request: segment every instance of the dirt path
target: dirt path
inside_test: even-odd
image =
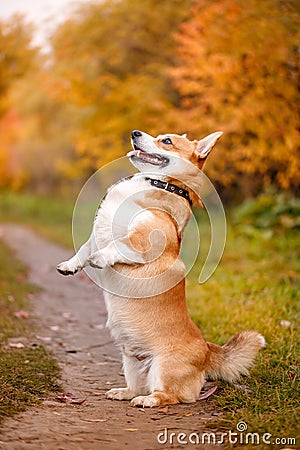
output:
[[[33,301],[34,319],[39,325],[41,338],[47,338],[44,342],[53,352],[62,367],[64,391],[73,393],[87,400],[81,405],[70,405],[57,402],[54,397],[45,400],[42,406],[30,409],[14,418],[6,420],[0,434],[0,448],[6,450],[127,450],[140,450],[194,448],[210,448],[210,446],[178,444],[177,437],[170,446],[170,433],[197,433],[201,438],[206,421],[216,416],[211,400],[199,402],[191,405],[178,405],[167,408],[141,409],[130,407],[129,402],[107,401],[104,396],[105,391],[114,386],[123,386],[125,382],[122,372],[119,352],[112,342],[108,332],[105,328],[106,315],[104,303],[100,290],[83,275],[65,278],[56,273],[55,265],[70,256],[71,252],[47,241],[24,227],[13,225],[0,225],[1,237],[15,250],[16,256],[27,264],[30,270],[30,280],[44,289]],[[168,443],[160,444],[157,440],[157,435],[166,429],[168,429]]]

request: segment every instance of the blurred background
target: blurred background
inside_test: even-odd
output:
[[[211,132],[222,130],[224,135],[207,163],[206,170],[225,202],[240,201],[271,188],[296,194],[300,178],[299,155],[299,69],[300,5],[298,0],[172,0],[161,2],[150,0],[81,1],[11,0],[0,5],[0,190],[52,195],[78,190],[89,175],[104,164],[126,154],[130,147],[130,130],[140,129],[154,135],[169,132],[188,133],[189,139],[200,138]]]
[[[214,131],[224,131],[223,136],[209,158],[205,169],[225,205],[228,231],[224,256],[214,275],[204,287],[199,287],[198,280],[210,243],[203,230],[205,223],[203,211],[195,214],[201,234],[200,255],[187,279],[188,305],[191,316],[209,341],[222,344],[240,330],[254,328],[265,335],[268,345],[259,358],[250,381],[251,394],[226,386],[216,398],[217,404],[228,413],[223,426],[234,430],[239,419],[252,424],[253,430],[271,432],[276,436],[294,436],[300,422],[295,413],[300,400],[295,384],[299,378],[300,274],[300,201],[298,197],[300,176],[300,97],[300,0],[124,0],[72,2],[68,0],[0,0],[0,220],[25,224],[66,247],[73,247],[71,228],[73,210],[76,198],[86,180],[98,169],[130,151],[130,131],[137,128],[153,135],[172,132],[187,133],[190,139],[198,139]],[[1,241],[5,236],[0,227],[0,345],[4,335],[20,336],[18,310],[30,307],[24,293],[24,268],[19,275],[17,262]],[[11,367],[6,361],[14,356],[6,352],[0,359],[0,374],[6,372],[5,387],[14,409],[20,387],[11,389],[13,367],[30,367],[17,362]],[[27,388],[28,376],[25,372],[24,382],[17,384]],[[84,224],[84,232],[89,232],[91,226]],[[93,207],[97,207],[97,195]]]

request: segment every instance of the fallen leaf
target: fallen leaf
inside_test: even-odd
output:
[[[204,400],[210,397],[218,388],[218,386],[216,385],[214,386],[213,387],[202,394],[200,394],[197,400]]]
[[[108,420],[106,419],[82,419],[83,421],[87,422],[96,423],[101,422],[105,422]]]
[[[92,328],[100,330],[104,329],[106,327],[102,324],[92,324],[91,327]]]
[[[23,283],[26,279],[25,276],[21,275],[18,275],[16,279],[19,283]]]
[[[63,314],[62,312],[62,317],[69,320],[74,320],[75,318],[73,313],[69,312],[64,312]]]
[[[45,342],[50,342],[52,340],[51,337],[45,337],[37,335],[36,334],[36,338]]]
[[[11,343],[8,345],[12,348],[20,348],[18,349],[23,348],[25,347],[24,344],[19,342],[20,343]]]
[[[286,320],[282,320],[281,319],[280,324],[282,327],[286,327],[287,328],[291,326],[291,322]]]
[[[234,384],[235,387],[242,390],[246,391],[248,393],[252,394],[253,392],[250,387],[249,387],[245,385],[238,384]]]
[[[59,397],[56,399],[64,403],[80,405],[84,403],[86,399],[81,399],[71,393],[64,393]]]
[[[189,417],[194,415],[192,413],[188,413],[184,415],[186,416],[184,417]]]
[[[294,373],[290,371],[287,371],[287,373],[291,380],[295,380],[293,379],[297,378],[297,374]]]
[[[169,410],[168,406],[166,407],[158,410],[158,412],[160,412],[166,414],[167,414]]]
[[[29,316],[28,312],[24,311],[25,310],[21,310],[16,312],[15,311],[14,315],[19,318],[28,318]]]
[[[79,399],[77,400],[75,399],[73,400],[69,403],[76,405],[82,405],[85,401],[87,399]]]

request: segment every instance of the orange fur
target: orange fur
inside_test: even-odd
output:
[[[132,400],[132,405],[153,406],[196,401],[206,377],[221,378],[231,382],[248,373],[258,351],[264,344],[263,336],[254,331],[244,331],[238,334],[223,347],[207,342],[189,316],[186,304],[185,287],[185,268],[179,256],[182,234],[191,216],[191,210],[188,200],[161,189],[151,188],[144,177],[133,177],[112,187],[98,211],[92,236],[74,257],[58,266],[58,270],[65,275],[74,273],[89,264],[99,269],[99,278],[102,272],[113,282],[120,282],[119,274],[125,278],[124,290],[129,283],[132,290],[131,296],[104,292],[108,311],[108,326],[117,344],[121,347],[127,387],[109,390],[106,395],[109,399]],[[209,153],[222,133],[214,133],[199,141],[189,141],[186,137],[172,134],[154,138],[138,131],[133,153],[136,167],[147,164],[147,159],[165,157],[164,161],[174,158],[175,173],[167,172],[164,180],[188,190],[193,203],[200,205],[198,170],[202,168]],[[111,211],[116,209],[140,190],[141,194],[134,197],[134,211],[141,211],[141,217],[133,218],[128,234],[115,240],[109,232]],[[118,253],[116,243],[124,250],[125,256]],[[151,294],[153,285],[159,287],[156,295]],[[114,271],[108,270],[113,265]]]

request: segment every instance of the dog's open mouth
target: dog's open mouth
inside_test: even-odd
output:
[[[140,149],[134,144],[133,145],[134,149],[126,155],[134,159],[138,159],[143,162],[154,165],[160,166],[164,166],[168,164],[169,163],[169,159],[168,158],[158,154],[154,153],[148,153]]]

